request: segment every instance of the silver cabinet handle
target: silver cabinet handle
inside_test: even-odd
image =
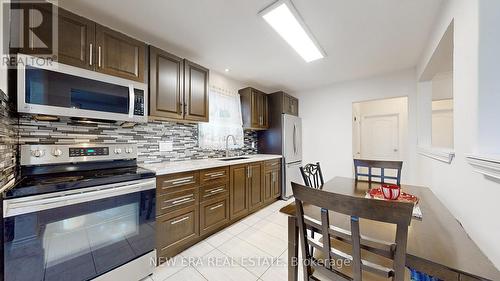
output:
[[[216,177],[224,176],[226,174],[223,172],[220,172],[216,173],[210,173],[205,175],[209,175],[211,178]]]
[[[172,225],[176,224],[189,219],[189,216],[176,220],[172,221],[171,224]]]
[[[93,64],[93,45],[94,44],[90,43],[90,48],[89,46],[90,51],[89,56],[89,65],[92,66]]]
[[[164,181],[163,183],[166,184],[171,183],[173,185],[177,185],[184,184],[190,182],[194,180],[194,178],[193,176],[189,176],[189,177],[180,178],[169,180]],[[167,188],[168,187],[163,187],[163,189]]]
[[[211,211],[219,208],[223,206],[224,206],[224,204],[220,204],[216,206],[210,208]]]
[[[206,191],[210,193],[209,194],[205,194],[204,197],[209,197],[214,195],[225,191],[225,188],[221,187],[222,188],[211,189],[213,190],[208,190]]]
[[[100,69],[102,65],[101,58],[102,60],[101,51],[101,46],[99,46],[98,49],[98,66]]]
[[[186,198],[178,200],[172,202],[173,205],[176,205],[190,201],[191,201],[195,200],[191,197],[187,197],[189,198]]]
[[[216,193],[226,190],[223,188],[218,188],[214,190],[211,190],[210,193],[213,193],[211,194]]]
[[[184,179],[186,180],[181,180],[173,182],[172,183],[173,185],[177,185],[189,182],[192,180],[188,179]]]

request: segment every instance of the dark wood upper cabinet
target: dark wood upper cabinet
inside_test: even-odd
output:
[[[175,119],[183,119],[183,59],[154,47],[150,46],[149,50],[150,60],[149,66],[150,70],[149,76],[150,82],[150,103],[149,112],[151,116],[161,117]]]
[[[268,99],[267,94],[254,88],[248,87],[238,91],[241,97],[241,101],[243,122],[243,127],[246,129],[263,130],[269,128],[269,112]]]
[[[153,119],[184,120],[192,122],[208,122],[209,118],[209,95],[208,91],[209,77],[209,69],[154,47],[150,45],[149,51],[150,109],[150,115]]]
[[[95,69],[95,64],[94,60],[95,56],[95,23],[92,21],[72,13],[59,7],[58,12],[58,61],[62,63],[82,68],[93,70]]]
[[[11,27],[12,34],[19,33],[19,42],[12,42],[11,51],[37,56],[55,54],[57,62],[77,67],[100,72],[111,75],[144,83],[145,77],[146,44],[109,28],[100,25],[88,19],[58,7],[48,2],[42,2],[36,3],[27,2],[23,3],[11,3],[12,7],[16,9],[19,4],[24,10],[23,18],[24,24],[12,22]],[[33,36],[25,30],[19,30],[23,26],[29,26],[29,22],[43,22],[34,29]],[[51,19],[57,12],[57,40],[53,40],[55,28],[51,25],[56,21],[37,19],[41,16],[45,19]],[[51,45],[57,41],[57,48]],[[40,12],[28,12],[33,9]],[[47,46],[42,49],[38,46]],[[18,20],[17,15],[13,20]]]
[[[281,112],[281,113],[293,115],[298,116],[299,114],[299,103],[298,99],[282,91],[280,91],[270,94],[270,96],[274,102],[270,103],[272,104],[272,110],[276,110]]]
[[[139,41],[106,27],[97,24],[96,28],[97,62],[97,66],[96,70],[103,73],[124,78],[141,82],[144,82],[145,51],[146,47],[145,43]]]
[[[192,121],[208,122],[209,114],[209,96],[208,92],[209,76],[209,70],[206,68],[187,60],[184,60],[184,101],[185,119]]]

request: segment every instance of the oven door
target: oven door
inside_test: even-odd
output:
[[[147,122],[147,85],[145,84],[67,65],[35,58],[25,55],[18,55],[18,70],[18,111],[24,113],[99,119],[116,121]]]
[[[92,279],[131,261],[154,250],[155,245],[155,179],[148,179],[77,190],[13,199],[4,201],[4,246],[5,280],[28,281],[70,280],[75,281]]]

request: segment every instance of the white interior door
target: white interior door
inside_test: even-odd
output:
[[[365,159],[399,160],[400,156],[399,151],[399,114],[393,114],[389,115],[381,115],[363,116],[361,123],[361,157]]]

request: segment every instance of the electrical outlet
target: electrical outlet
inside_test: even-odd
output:
[[[160,152],[169,152],[173,151],[173,142],[169,141],[163,141],[159,142],[159,148]]]

